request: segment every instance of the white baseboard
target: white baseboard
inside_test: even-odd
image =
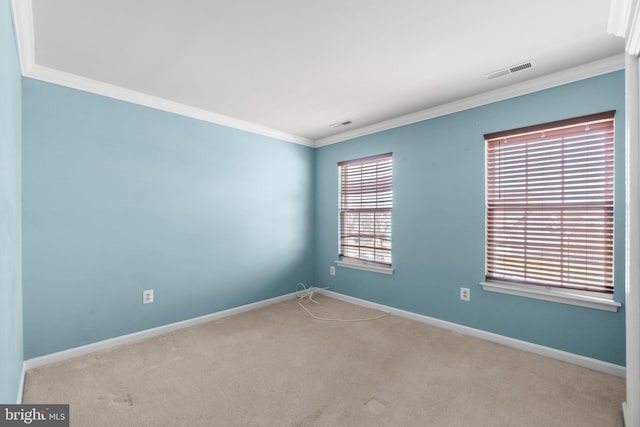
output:
[[[407,311],[353,297],[327,290],[317,290],[330,297],[362,306],[387,312],[394,315],[450,330],[507,346],[537,354],[620,377],[626,377],[626,367],[599,360],[548,347],[516,339],[493,333]]]
[[[317,290],[330,297],[362,306],[388,312],[394,315],[461,333],[515,348],[624,378],[626,374],[626,367],[552,348],[461,325],[357,298],[327,290]],[[17,401],[21,402],[24,383],[24,377],[27,370],[125,344],[142,340],[180,329],[226,317],[278,303],[295,297],[295,292],[277,297],[186,320],[121,336],[27,360],[24,362]]]
[[[25,364],[23,361],[22,367],[17,396],[16,399],[16,404],[20,405],[21,404],[22,404],[24,385],[25,379],[25,373],[26,371]]]
[[[234,315],[264,307],[291,299],[295,296],[295,292],[272,298],[198,317],[161,326],[125,335],[54,353],[26,360],[23,365],[23,377],[26,370],[51,364],[106,349],[116,347],[121,345],[146,339],[180,329]]]

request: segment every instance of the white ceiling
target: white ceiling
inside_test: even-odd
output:
[[[32,0],[34,49],[36,65],[77,75],[311,140],[317,140],[362,127],[623,53],[624,40],[607,34],[609,0],[547,0],[525,1],[503,0],[321,0],[234,0]],[[533,59],[535,67],[502,78],[487,80],[487,73]],[[351,120],[353,124],[335,129],[330,124]]]

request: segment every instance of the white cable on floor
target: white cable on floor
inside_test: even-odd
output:
[[[313,299],[313,295],[318,288],[312,287],[307,288],[304,283],[301,282],[296,285],[296,290],[297,302],[299,306],[304,310],[313,318],[317,320],[325,321],[346,322],[357,322],[375,320],[380,319],[389,315],[389,312],[383,312],[384,314],[376,317],[356,319],[348,319],[326,318],[319,317],[315,315],[302,304],[311,302],[317,304],[321,304]],[[327,287],[320,289],[329,289]]]

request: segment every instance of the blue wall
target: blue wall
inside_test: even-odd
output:
[[[621,365],[625,363],[624,308],[615,313],[483,291],[479,284],[484,279],[485,207],[484,190],[484,145],[483,134],[614,109],[616,114],[615,300],[624,301],[624,72],[620,71],[492,104],[320,148],[316,154],[316,233],[317,239],[316,286],[328,286],[338,292],[398,308]],[[337,259],[338,235],[338,178],[337,161],[393,151],[394,173],[393,249],[394,274],[390,276],[338,267],[335,276],[329,276],[329,267]],[[459,299],[459,287],[471,288],[471,302],[464,302]]]
[[[22,397],[17,395],[21,389],[21,377],[23,357],[22,292],[21,263],[21,84],[20,71],[12,18],[10,0],[1,0],[0,5],[0,403],[14,403]]]
[[[478,284],[484,276],[484,133],[616,109],[616,219],[615,300],[624,302],[624,73],[617,72],[316,149],[304,147],[30,79],[23,79],[23,171],[24,354],[30,358],[288,293],[300,281],[391,306],[606,361],[624,365],[624,308],[615,313],[482,291]],[[394,156],[393,276],[339,268],[335,277],[327,274],[337,255],[338,161],[392,151]],[[155,289],[156,303],[141,305],[142,289]],[[471,287],[471,302],[459,300],[459,287]],[[13,339],[19,340],[19,327],[10,328]]]
[[[298,281],[313,282],[314,268],[314,149],[34,80],[24,78],[23,177],[25,359],[293,292]],[[155,289],[155,304],[141,305],[142,290]]]

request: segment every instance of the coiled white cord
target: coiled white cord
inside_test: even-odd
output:
[[[297,304],[314,319],[323,321],[346,322],[357,322],[375,320],[380,319],[389,315],[389,312],[383,312],[383,314],[379,316],[369,318],[349,319],[327,318],[318,317],[306,308],[304,304],[312,303],[321,304],[312,298],[318,290],[323,290],[328,289],[328,287],[324,288],[306,287],[304,283],[301,282],[296,285]]]

